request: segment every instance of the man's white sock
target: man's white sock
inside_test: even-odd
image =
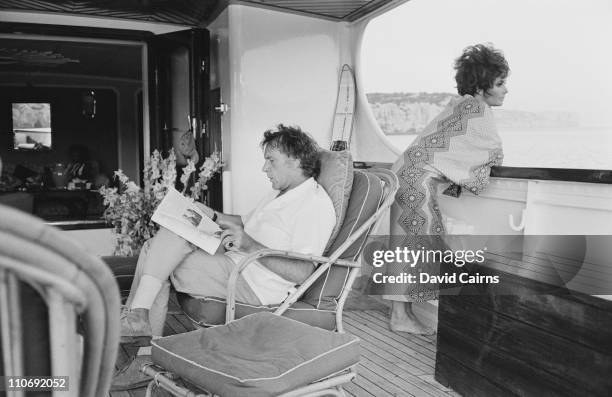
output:
[[[135,295],[131,303],[130,309],[141,308],[150,310],[152,306],[154,301],[161,289],[163,281],[156,278],[148,274],[144,274],[141,278],[138,286],[136,290]]]

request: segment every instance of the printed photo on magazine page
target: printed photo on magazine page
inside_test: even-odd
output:
[[[221,231],[218,225],[202,212],[192,200],[184,196],[175,189],[170,188],[152,216],[153,221],[177,234],[186,240],[204,250],[210,254],[214,254],[220,245],[221,241],[218,235]]]

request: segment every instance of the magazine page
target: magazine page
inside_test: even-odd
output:
[[[172,231],[186,240],[204,250],[210,254],[214,254],[222,241],[215,233],[221,232],[220,227],[207,216],[188,198],[184,196],[174,188],[170,188],[152,216],[152,220],[158,224]]]

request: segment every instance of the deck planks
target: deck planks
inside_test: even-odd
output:
[[[362,359],[357,369],[358,377],[344,388],[347,396],[358,397],[401,396],[410,397],[458,397],[459,395],[450,389],[446,388],[434,380],[434,374],[436,350],[436,337],[392,333],[387,327],[387,313],[379,308],[375,310],[357,310],[345,311],[344,322],[346,332],[357,336],[361,339]],[[175,304],[171,303],[164,331],[170,334],[189,331],[193,329],[188,318],[177,309]],[[125,392],[110,392],[109,397],[143,397],[145,388]],[[134,349],[121,347],[118,363],[126,362],[130,354],[135,354]]]
[[[352,320],[354,316],[361,319],[360,323],[367,325],[370,334],[375,337],[382,336],[391,344],[395,346],[403,346],[420,354],[415,358],[425,365],[434,366],[431,359],[431,353],[435,353],[435,339],[428,340],[418,336],[411,338],[406,338],[405,335],[396,333],[389,330],[386,316],[379,317],[379,313],[372,311],[364,312],[352,312],[353,316],[347,319],[347,322]]]
[[[345,320],[345,327],[348,333],[354,334],[362,339],[362,358],[358,371],[360,375],[355,382],[359,383],[362,377],[371,379],[379,375],[381,383],[394,385],[403,391],[397,396],[418,396],[435,397],[440,396],[447,397],[450,390],[441,385],[434,380],[435,356],[435,337],[428,337],[406,334],[396,334],[387,328],[387,315],[380,310],[346,311]],[[370,368],[370,372],[363,373],[362,367]],[[355,329],[357,325],[360,329]]]

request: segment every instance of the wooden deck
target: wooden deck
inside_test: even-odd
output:
[[[460,395],[436,382],[434,377],[436,346],[436,337],[394,333],[388,330],[386,308],[378,303],[358,310],[346,310],[344,321],[346,332],[361,338],[361,361],[358,367],[358,378],[344,387],[346,395],[358,397],[412,396],[421,397],[447,397]],[[171,304],[170,310],[166,323],[165,335],[189,331],[193,329],[188,319]],[[144,397],[144,388],[126,392],[111,392],[110,397]],[[121,346],[118,365],[124,363],[135,351]]]

